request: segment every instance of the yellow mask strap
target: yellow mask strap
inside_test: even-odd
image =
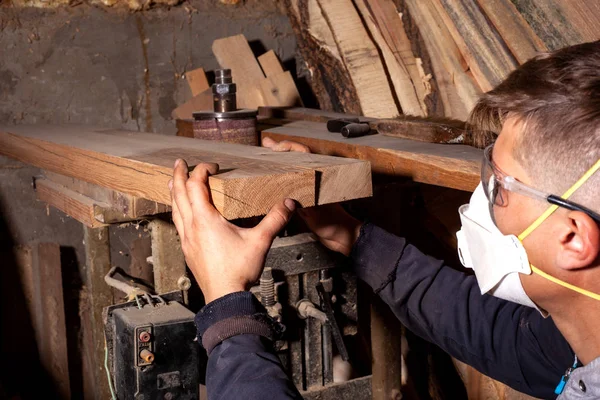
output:
[[[600,295],[578,287],[563,281],[548,274],[533,265],[530,265],[533,272],[541,276],[550,281],[596,300],[600,301]],[[577,190],[596,172],[600,169],[600,160],[598,160],[576,183],[563,194],[562,198],[567,199]],[[552,205],[539,217],[522,233],[518,237],[521,242],[534,230],[554,212],[557,210],[558,206]]]
[[[517,237],[521,242],[553,213],[558,209],[558,205],[552,205],[526,229]],[[566,200],[577,190],[596,172],[600,169],[600,160],[598,160],[577,182],[562,195],[562,198]]]

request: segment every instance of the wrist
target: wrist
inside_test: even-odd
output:
[[[355,243],[356,243],[360,235],[360,231],[363,223],[355,219],[352,219],[343,231],[342,234],[343,238],[340,243],[341,247],[341,251],[340,252],[346,256],[349,256]]]
[[[233,293],[240,292],[245,292],[246,290],[245,286],[243,285],[229,284],[231,285],[221,285],[217,288],[207,288],[205,289],[201,288],[205,300],[205,304],[208,304],[216,300],[226,296]]]

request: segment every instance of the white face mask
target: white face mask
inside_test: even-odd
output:
[[[488,293],[493,296],[537,309],[545,318],[548,314],[539,308],[529,297],[524,290],[518,274],[531,274],[532,272],[526,252],[521,242],[515,235],[503,235],[493,222],[489,202],[480,183],[472,196],[469,203],[460,207],[459,212],[462,224],[461,230],[457,233],[459,256],[462,264],[466,267],[474,270],[482,294]]]

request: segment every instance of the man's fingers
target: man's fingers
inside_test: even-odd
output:
[[[260,240],[269,241],[269,245],[279,231],[281,231],[287,224],[291,218],[296,208],[295,202],[290,199],[286,199],[286,200],[275,205],[257,226],[252,231],[259,236]]]
[[[296,152],[311,153],[310,149],[306,146],[302,144],[296,142],[290,141],[285,140],[280,142],[277,142],[270,138],[266,137],[262,140],[263,147],[267,147],[274,151],[279,152]]]
[[[173,175],[173,185],[172,194],[173,202],[178,208],[184,229],[190,228],[193,217],[192,210],[187,192],[186,183],[188,179],[188,168],[187,163],[183,160],[178,159],[175,164]]]
[[[208,185],[208,177],[218,171],[218,165],[214,164],[208,164],[204,163],[196,166],[192,172],[186,184],[191,205],[193,210],[200,213],[205,217],[217,212],[216,210],[211,202],[210,189]]]
[[[173,194],[172,185],[172,181],[170,181],[171,196],[172,202],[172,218],[181,240],[181,242],[183,242],[185,237],[185,233],[184,226],[180,212],[176,202],[174,201]]]

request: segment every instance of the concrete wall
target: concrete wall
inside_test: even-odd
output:
[[[175,125],[170,116],[172,109],[191,97],[184,72],[199,67],[211,70],[219,67],[211,52],[212,40],[243,32],[255,50],[274,49],[282,60],[294,63],[295,39],[286,17],[279,11],[273,0],[248,0],[235,6],[221,4],[217,1],[191,0],[170,8],[163,7],[140,12],[131,12],[124,8],[103,8],[82,4],[75,6],[52,8],[21,8],[6,6],[0,8],[0,124],[59,123],[80,123],[168,134],[175,134]],[[36,201],[31,178],[40,173],[37,169],[0,156],[0,253],[16,245],[40,242],[57,242],[69,257],[63,265],[65,295],[71,322],[85,319],[87,314],[82,278],[85,261],[81,225],[60,212]],[[13,297],[8,300],[3,292],[0,335],[3,364],[14,366],[0,375],[0,396],[30,389],[31,374],[17,368],[22,365],[31,370],[31,359],[25,359],[17,346],[9,338],[15,338],[15,334],[5,335],[8,325],[14,333],[28,329],[27,324],[17,325],[9,309],[26,299]],[[137,275],[148,275],[143,262],[150,251],[148,234],[143,226],[127,225],[111,228],[112,262]],[[71,384],[75,398],[81,398],[83,392],[93,391],[93,382],[77,375],[89,360],[82,360],[80,326],[67,326],[72,340],[77,342],[69,355],[73,374]],[[1,259],[0,282],[9,285],[18,285],[12,258],[7,256]]]

